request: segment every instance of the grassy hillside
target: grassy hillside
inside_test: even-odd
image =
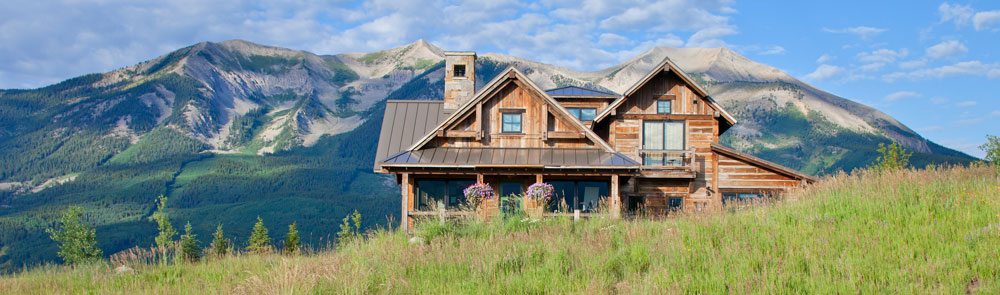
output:
[[[427,244],[410,244],[406,235],[393,231],[374,231],[367,240],[344,245],[337,251],[328,250],[304,256],[242,256],[174,266],[137,266],[134,273],[115,274],[114,266],[101,264],[75,268],[47,267],[0,279],[0,289],[15,293],[98,291],[102,293],[196,293],[216,291],[247,293],[427,293],[439,291],[446,293],[498,292],[505,293],[677,293],[681,292],[714,293],[965,293],[1000,293],[1000,187],[1000,171],[990,167],[980,167],[833,176],[812,187],[771,205],[727,208],[726,212],[662,220],[622,221],[596,219],[580,222],[558,219],[535,221],[514,219],[490,224],[421,224],[417,231]]]

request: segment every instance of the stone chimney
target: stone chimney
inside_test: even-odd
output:
[[[444,103],[443,108],[446,110],[454,110],[460,107],[474,96],[476,92],[475,62],[477,57],[475,52],[469,52],[445,52]]]

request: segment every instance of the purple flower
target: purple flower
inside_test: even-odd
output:
[[[554,187],[550,184],[542,182],[538,183],[535,183],[528,187],[526,194],[529,198],[536,200],[540,200],[549,201],[552,197],[554,191]]]
[[[474,206],[478,206],[483,200],[488,200],[494,197],[495,193],[492,187],[487,184],[483,183],[478,183],[468,186],[463,192],[465,196],[468,203]]]

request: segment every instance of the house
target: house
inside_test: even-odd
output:
[[[557,215],[579,210],[584,214],[605,203],[612,216],[641,210],[653,214],[665,214],[677,210],[697,212],[721,207],[726,201],[758,198],[783,192],[815,181],[810,176],[721,145],[718,137],[738,122],[671,61],[666,58],[623,94],[572,86],[543,90],[515,68],[508,68],[480,88],[476,87],[475,52],[447,52],[445,59],[444,97],[442,101],[418,100],[395,100],[387,102],[376,155],[375,172],[395,175],[401,189],[403,223],[404,229],[415,216],[436,214],[433,210],[456,211],[463,203],[462,190],[473,183],[488,183],[502,196],[493,202],[510,203],[532,183],[545,182],[553,185],[556,191],[555,202],[546,209]]]

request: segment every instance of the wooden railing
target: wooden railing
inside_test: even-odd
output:
[[[642,162],[644,168],[665,169],[690,169],[691,171],[695,170],[695,150],[657,150],[643,149],[639,151]],[[656,160],[650,161],[649,158],[652,158]]]

